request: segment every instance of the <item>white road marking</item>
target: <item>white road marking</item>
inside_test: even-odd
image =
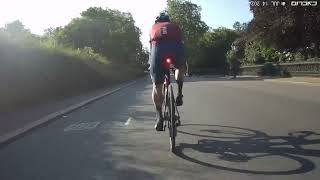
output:
[[[132,119],[133,118],[129,117],[125,124],[127,127],[129,125]]]
[[[62,110],[57,111],[47,115],[39,119],[27,124],[24,126],[18,129],[5,134],[0,136],[0,145],[14,139],[20,135],[24,133],[28,132],[43,124],[48,122],[51,120],[61,116],[84,106],[91,102],[95,101],[99,99],[112,94],[122,89],[132,85],[138,82],[139,81],[133,81],[129,83],[119,87],[119,88],[109,91],[103,94],[87,100],[81,102],[68,107]],[[148,77],[146,76],[142,78],[139,78],[139,80],[145,79]],[[148,86],[152,87],[152,84]]]
[[[70,131],[74,131],[87,130],[91,130],[97,127],[100,123],[101,122],[90,122],[88,123],[84,123],[72,124],[65,128],[64,130],[65,132]]]

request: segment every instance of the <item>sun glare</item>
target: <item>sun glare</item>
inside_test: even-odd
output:
[[[53,27],[63,26],[70,22],[72,18],[79,17],[81,12],[90,7],[100,7],[104,8],[107,7],[126,12],[131,12],[136,22],[136,24],[142,31],[142,35],[141,40],[145,47],[148,45],[149,31],[156,16],[161,11],[166,7],[166,0],[141,0],[137,1],[119,0],[43,0],[30,0],[26,1],[16,0],[0,0],[0,27],[3,27],[7,23],[17,20],[21,20],[26,27],[33,33],[42,35],[46,28]]]

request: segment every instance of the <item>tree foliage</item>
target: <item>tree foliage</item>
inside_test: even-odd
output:
[[[265,0],[270,6],[251,6],[250,8],[253,14],[253,19],[248,24],[247,28],[244,32],[240,33],[241,37],[236,40],[233,44],[233,49],[235,49],[237,53],[237,57],[242,60],[244,64],[262,64],[266,62],[274,63],[296,61],[302,61],[315,56],[319,56],[320,42],[320,6],[313,7],[291,6],[291,1],[286,0],[286,6],[271,6],[271,0]],[[241,23],[237,22],[233,26],[238,32],[241,28]],[[252,0],[248,2],[253,2]]]
[[[0,34],[1,32],[2,36],[6,36],[8,38],[12,41],[19,41],[22,43],[29,44],[34,42],[35,41],[39,41],[39,36],[32,34],[29,29],[25,28],[25,27],[21,21],[17,20],[14,21],[6,24],[4,28],[0,28]]]
[[[190,66],[193,66],[199,58],[198,56],[199,52],[199,41],[205,32],[207,32],[209,28],[206,24],[206,23],[201,20],[201,7],[189,1],[177,0],[169,0],[168,3],[168,12],[172,21],[178,24],[179,24],[182,29],[184,37],[185,47],[186,45],[187,58]]]
[[[75,48],[91,47],[96,52],[108,57],[108,58],[114,62],[125,63],[135,63],[140,62],[139,54],[143,53],[140,37],[141,32],[139,28],[135,26],[135,21],[130,13],[124,13],[119,11],[106,8],[106,9],[94,7],[95,8],[90,8],[81,13],[81,17],[73,19],[69,24],[62,28],[50,29],[47,30],[47,35],[52,36],[60,43]]]
[[[231,50],[226,53],[227,62],[228,62],[231,75],[233,75],[234,79],[239,74],[240,70],[241,63],[237,56],[236,52],[233,50]]]
[[[227,51],[231,49],[231,45],[234,40],[239,37],[240,33],[244,32],[247,28],[247,25],[244,23],[239,25],[239,31],[240,32],[225,28],[210,29],[201,19],[201,7],[189,1],[177,0],[169,0],[168,3],[168,12],[170,16],[172,21],[180,25],[183,32],[189,66],[192,68],[211,68],[223,70],[227,67],[226,55]]]
[[[249,24],[251,33],[256,34],[268,44],[276,48],[283,50],[294,50],[301,47],[306,48],[304,47],[311,46],[316,44],[319,49],[320,35],[320,6],[312,7],[295,6],[291,6],[291,0],[284,0],[288,4],[285,6],[268,6],[264,7],[252,6],[250,8],[254,16],[253,20]],[[269,4],[271,4],[271,0],[266,0]]]
[[[17,20],[10,23],[7,23],[5,26],[5,31],[6,31],[11,34],[14,35],[22,34],[26,34],[30,33],[30,30],[25,28],[25,27],[21,21]]]
[[[238,21],[236,21],[233,25],[234,30],[238,33],[241,34],[241,33],[245,33],[247,31],[248,27],[248,23],[241,23]]]
[[[226,53],[231,49],[231,45],[234,40],[238,37],[238,34],[233,30],[225,28],[219,28],[210,31],[206,33],[201,37],[199,46],[200,48],[199,60],[196,65],[198,66],[207,67],[221,68],[225,68],[226,64]]]

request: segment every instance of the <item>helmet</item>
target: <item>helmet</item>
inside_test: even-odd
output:
[[[159,16],[156,17],[155,23],[160,22],[170,22],[170,20],[169,16],[166,11],[162,11],[164,12],[160,12]]]

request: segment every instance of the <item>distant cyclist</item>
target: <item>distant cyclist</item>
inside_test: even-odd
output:
[[[151,78],[153,82],[153,89],[152,96],[155,106],[157,115],[155,128],[158,132],[163,130],[163,125],[162,104],[164,95],[162,90],[166,71],[162,63],[163,59],[161,58],[166,54],[174,54],[175,58],[173,62],[175,69],[175,78],[178,85],[178,92],[176,100],[177,107],[183,105],[183,96],[182,92],[184,75],[186,72],[186,61],[184,52],[184,48],[182,40],[182,31],[178,25],[170,22],[170,18],[166,12],[161,12],[159,16],[156,18],[155,23],[152,27],[150,35],[150,52],[151,52],[149,61],[150,65],[150,72]]]

